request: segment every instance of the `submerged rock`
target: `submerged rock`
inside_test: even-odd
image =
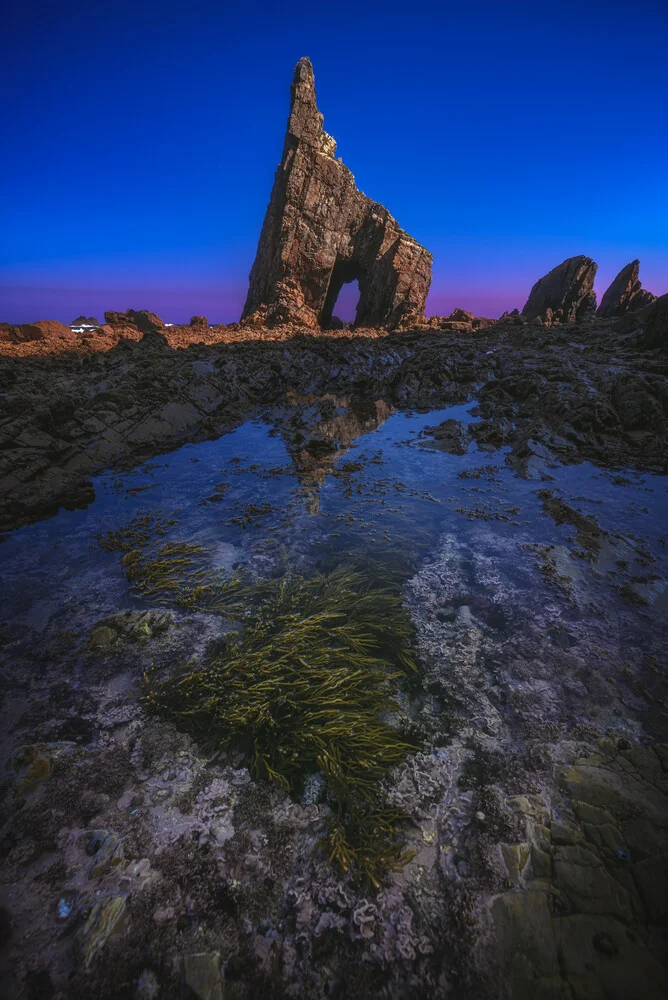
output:
[[[296,66],[291,93],[291,107],[282,159],[278,169],[250,277],[250,285],[242,319],[255,325],[289,323],[312,328],[329,327],[339,291],[344,283],[357,280],[361,293],[355,322],[359,326],[394,326],[424,320],[424,308],[431,281],[432,254],[401,229],[385,207],[358,191],[351,171],[335,156],[336,141],[322,129],[323,117],[317,108],[313,71],[309,58],[302,58]]]
[[[623,316],[627,312],[637,310],[651,304],[657,297],[643,288],[639,278],[639,271],[640,261],[636,259],[624,267],[617,275],[604,294],[597,311],[598,316],[604,318],[615,318]]]
[[[432,437],[431,446],[458,456],[467,453],[469,442],[468,431],[465,423],[450,418],[435,427],[425,427],[421,437]]]
[[[528,320],[539,318],[547,322],[577,322],[596,309],[596,297],[593,288],[597,265],[592,259],[583,255],[579,255],[565,260],[534,284],[522,313]]]

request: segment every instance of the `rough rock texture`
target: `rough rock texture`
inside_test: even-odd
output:
[[[122,327],[133,327],[143,334],[153,332],[161,332],[165,326],[164,322],[155,314],[147,310],[136,310],[129,309],[124,313],[109,311],[105,311],[105,322],[113,328]]]
[[[649,348],[661,348],[668,352],[668,294],[660,297],[645,310],[643,322],[644,332],[643,345]]]
[[[93,317],[87,317],[82,314],[75,319],[70,323],[70,327],[82,326],[82,325],[95,327],[99,327],[100,325],[99,321]]]
[[[7,323],[0,324],[0,341],[16,344],[32,342],[58,342],[58,344],[67,345],[77,341],[78,337],[67,327],[57,321],[44,320],[33,323],[14,326]]]
[[[206,317],[199,315],[195,315],[190,318],[189,325],[193,327],[209,329],[209,323]]]
[[[579,321],[596,308],[596,297],[593,288],[597,265],[592,259],[582,254],[564,261],[536,282],[522,311],[523,315],[530,320],[539,318],[546,322],[572,322]]]
[[[188,326],[166,328],[165,335],[119,339],[108,327],[95,331],[105,348],[64,352],[55,357],[14,355],[8,352],[41,345],[0,345],[0,532],[53,512],[60,506],[90,502],[94,490],[87,476],[110,466],[135,462],[188,441],[217,436],[242,419],[249,419],[290,394],[333,393],[337,396],[361,395],[373,401],[376,416],[380,400],[401,408],[455,405],[478,392],[481,421],[469,427],[472,438],[485,452],[508,446],[508,462],[529,478],[548,478],[550,462],[599,461],[664,468],[668,428],[668,396],[663,355],[643,349],[640,323],[629,336],[617,333],[609,321],[591,325],[543,327],[497,323],[472,333],[431,330],[382,336],[375,331],[286,338],[278,327],[273,332],[219,328],[201,332]],[[302,450],[311,438],[300,424]],[[651,309],[668,306],[664,296]]]
[[[639,271],[640,261],[636,259],[624,267],[615,278],[604,294],[597,311],[597,315],[604,318],[615,318],[623,316],[627,312],[637,310],[651,304],[657,297],[643,288],[639,278]]]
[[[303,57],[296,66],[291,92],[291,107],[283,154],[276,176],[250,277],[250,288],[241,320],[257,324],[294,323],[311,328],[328,327],[341,285],[357,279],[360,291],[356,325],[394,327],[424,319],[424,308],[431,280],[432,255],[404,231],[386,209],[360,192],[349,169],[335,155],[336,141],[322,129],[323,117],[317,108],[313,72],[310,61]]]

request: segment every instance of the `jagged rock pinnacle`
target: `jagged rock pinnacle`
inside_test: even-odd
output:
[[[317,106],[313,69],[306,56],[296,64],[291,90],[291,104],[282,159],[277,171],[250,278],[250,287],[241,320],[258,325],[291,323],[311,328],[328,327],[337,296],[344,282],[357,280],[361,291],[356,320],[357,325],[395,327],[423,320],[425,303],[431,280],[432,255],[401,228],[385,207],[358,191],[351,171],[335,158],[336,142],[323,128],[323,117]]]

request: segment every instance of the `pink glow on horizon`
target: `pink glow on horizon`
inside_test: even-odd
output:
[[[49,287],[38,280],[31,284],[5,281],[0,284],[0,322],[21,323],[54,318],[68,325],[77,315],[93,316],[103,323],[105,310],[148,309],[157,313],[165,322],[187,323],[192,315],[205,315],[211,323],[233,323],[239,320],[247,292],[246,280],[229,275],[227,281],[216,281],[208,274],[206,284],[191,287],[167,286],[156,280],[144,288],[119,282],[115,287],[68,286],[57,280]],[[461,275],[451,275],[447,283],[437,275],[427,300],[426,315],[448,315],[457,307],[478,315],[496,319],[505,311],[523,308],[534,280],[528,282],[518,275],[505,282],[497,274],[494,281],[485,284],[472,282]],[[357,285],[353,283],[343,287],[334,313],[346,321],[353,321],[358,297]],[[668,275],[662,275],[660,266],[643,268],[641,263],[640,277],[644,287],[659,296],[668,292]],[[610,266],[607,262],[599,269],[595,287],[598,301],[622,265]]]

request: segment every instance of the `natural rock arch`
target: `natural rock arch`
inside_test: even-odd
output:
[[[294,323],[313,328],[327,326],[342,283],[357,279],[360,293],[356,325],[396,327],[424,320],[424,310],[431,279],[432,254],[403,231],[387,209],[357,190],[352,172],[335,156],[336,142],[322,129],[323,117],[317,108],[313,72],[310,61],[303,57],[296,66],[291,92],[291,107],[282,160],[278,167],[250,278],[250,286],[241,321],[260,324]]]

